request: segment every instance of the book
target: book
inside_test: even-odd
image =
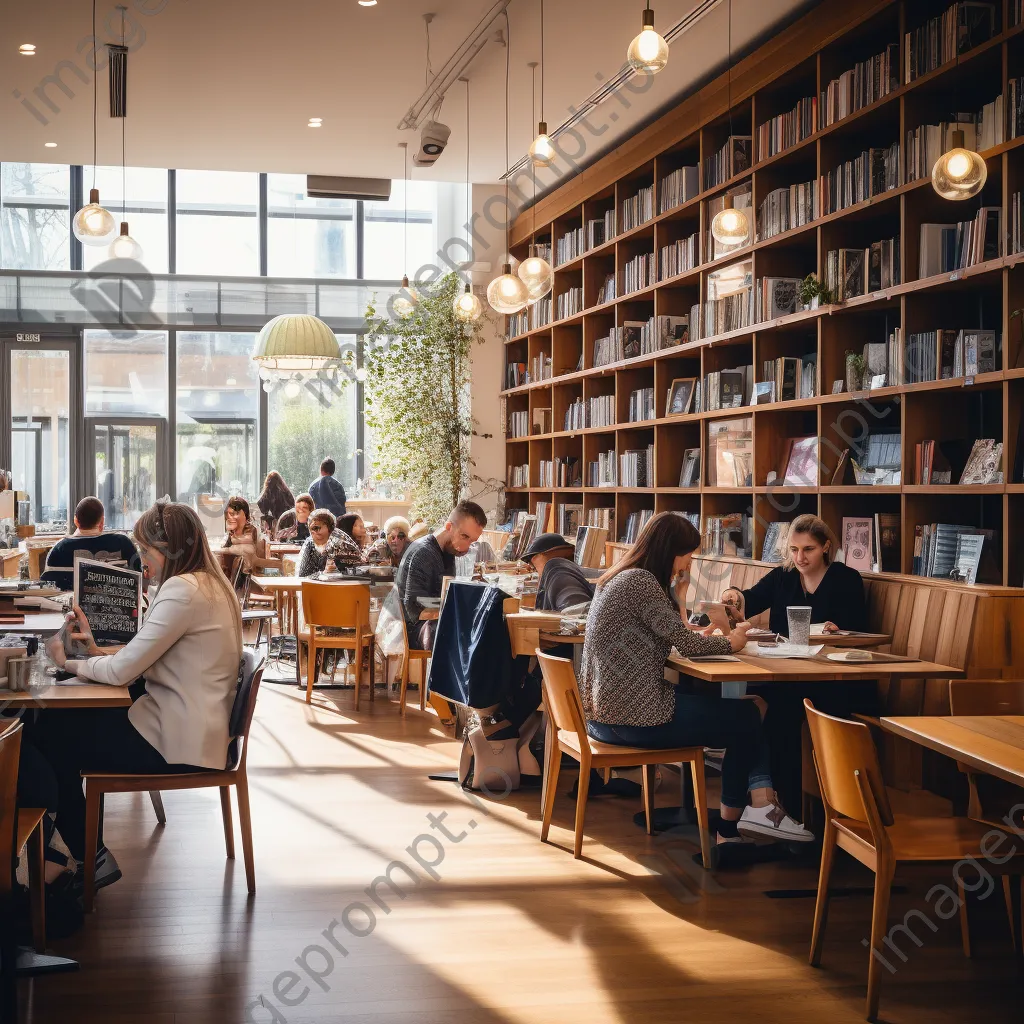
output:
[[[873,563],[872,554],[872,544],[873,520],[869,518],[844,517],[842,521],[842,547],[845,554],[845,563],[850,567],[862,572],[871,572]]]
[[[974,443],[959,481],[960,485],[983,485],[1003,482],[1002,464],[1003,444],[992,439],[976,439]]]
[[[112,644],[126,644],[136,636],[141,622],[142,584],[143,574],[139,571],[118,567],[107,562],[77,557],[74,563],[74,575],[73,590],[76,603],[87,616],[96,642]]]
[[[766,525],[761,560],[775,564],[782,563],[785,559],[789,528],[790,524],[786,522],[770,522]]]
[[[890,513],[874,513],[874,553],[878,571],[885,572],[900,572],[900,541],[901,519],[900,514]]]
[[[783,477],[783,483],[788,486],[816,486],[818,481],[818,437],[790,438],[787,444],[786,464]]]
[[[679,487],[695,487],[700,485],[700,448],[691,448],[685,450],[681,466],[679,482]]]
[[[985,537],[983,533],[976,533],[960,532],[957,537],[954,561],[954,568],[959,578],[967,584],[974,584],[977,580]]]

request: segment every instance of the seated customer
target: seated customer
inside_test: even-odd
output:
[[[581,567],[574,561],[575,548],[558,533],[537,535],[522,557],[539,575],[536,610],[562,611],[570,607],[588,604],[594,597],[595,581],[601,574],[600,570],[588,570]]]
[[[135,545],[129,537],[122,534],[104,532],[104,510],[102,502],[98,498],[90,496],[80,500],[74,512],[75,533],[57,542],[47,555],[41,579],[53,584],[63,591],[71,591],[73,587],[73,569],[76,557],[110,562],[123,565],[136,570],[142,567]]]
[[[329,561],[333,561],[335,518],[332,513],[324,509],[315,509],[308,518],[309,537],[304,541],[300,551],[296,574],[300,577],[309,577],[327,570]]]
[[[486,522],[486,515],[479,505],[471,501],[462,501],[455,507],[442,527],[412,544],[403,558],[395,580],[404,613],[410,646],[416,649],[431,649],[436,622],[420,622],[420,615],[424,608],[418,598],[440,598],[444,576],[455,577],[455,558],[467,552],[474,541],[478,540]]]
[[[280,542],[294,541],[299,543],[304,542],[309,535],[308,520],[315,507],[312,497],[308,494],[300,494],[295,500],[294,508],[283,513],[278,520],[275,541]]]
[[[98,851],[85,849],[85,808],[81,771],[140,774],[162,774],[226,768],[229,743],[229,720],[237,688],[242,649],[241,609],[209,546],[197,512],[185,505],[161,500],[143,514],[134,526],[134,536],[140,547],[145,575],[160,585],[137,635],[123,648],[98,648],[85,615],[76,607],[74,638],[87,645],[89,658],[67,660],[59,636],[46,646],[55,663],[87,681],[124,686],[144,677],[145,690],[129,708],[43,710],[32,739],[52,766],[58,784],[57,827],[72,854],[80,862]]]
[[[365,564],[365,558],[363,550],[367,537],[365,525],[360,515],[352,512],[336,518],[336,528],[332,536],[333,546],[333,560],[339,572],[343,567]]]
[[[370,548],[367,553],[367,560],[368,564],[399,566],[403,556],[409,545],[408,537],[410,526],[408,520],[400,516],[393,516],[385,522],[381,537]]]
[[[811,622],[824,624],[826,632],[844,630],[863,631],[868,627],[863,584],[859,572],[834,559],[837,543],[828,525],[816,515],[806,514],[796,518],[790,526],[787,544],[787,557],[783,565],[773,569],[753,586],[745,590],[730,588],[723,593],[723,601],[735,608],[740,618],[748,620],[764,610],[769,609],[769,628],[775,633],[789,635],[787,608],[791,605],[812,607]]]
[[[268,557],[266,537],[262,536],[252,523],[249,503],[245,498],[238,496],[230,497],[225,507],[224,520],[226,534],[221,550],[241,557],[241,571],[237,580],[244,582],[244,578],[250,576],[255,569],[271,567],[280,569],[281,563],[279,559]]]
[[[625,556],[600,578],[589,616],[582,658],[580,691],[589,734],[599,742],[654,748],[702,746],[726,749],[722,772],[720,842],[737,841],[741,835],[810,842],[814,837],[775,803],[759,707],[754,701],[682,692],[664,679],[665,662],[673,646],[683,655],[728,653],[743,650],[748,623],[741,623],[727,636],[711,636],[688,629],[677,594],[685,596],[692,556],[701,543],[700,534],[686,519],[668,511],[654,516]]]

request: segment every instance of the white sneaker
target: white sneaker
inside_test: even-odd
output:
[[[814,842],[815,836],[802,825],[790,817],[778,803],[774,803],[757,809],[749,805],[745,807],[737,827],[739,832],[748,836],[763,837],[782,842]]]

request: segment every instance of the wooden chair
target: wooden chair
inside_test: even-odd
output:
[[[419,711],[426,711],[426,695],[427,663],[431,656],[431,652],[426,650],[412,649],[409,643],[407,627],[404,614],[400,614],[401,626],[404,649],[400,687],[400,717],[406,717],[406,703],[411,661],[416,661],[421,664],[418,687],[419,691]]]
[[[350,650],[354,652],[355,668],[355,710],[358,710],[362,676],[363,651],[369,651],[370,679],[370,700],[374,701],[374,670],[375,634],[370,625],[370,586],[364,583],[326,583],[303,580],[301,592],[302,608],[306,626],[300,631],[299,644],[307,644],[306,702],[311,703],[313,685],[317,677],[317,657],[320,650]],[[325,631],[333,628],[347,631],[339,635],[328,635]]]
[[[982,840],[992,827],[964,818],[927,818],[893,814],[869,728],[863,723],[832,717],[817,711],[809,700],[804,700],[824,805],[826,821],[809,961],[813,967],[820,964],[829,900],[829,881],[837,845],[875,873],[875,881],[866,1006],[867,1020],[877,1019],[880,977],[878,956],[884,960],[890,893],[896,867],[902,863],[955,863],[970,855],[987,864],[987,869],[1011,875],[1011,887],[1015,895],[1017,912],[1011,926],[1016,935],[1020,928],[1020,874],[1024,869],[1024,856],[1016,856],[999,868],[981,853]],[[961,929],[967,933],[966,906],[961,897]]]
[[[654,771],[656,764],[690,763],[699,825],[702,858],[705,868],[712,867],[704,768],[704,747],[653,749],[620,746],[596,741],[587,734],[576,676],[570,660],[551,656],[538,649],[536,653],[542,671],[544,703],[552,725],[545,755],[541,841],[547,841],[554,805],[563,752],[577,760],[580,764],[575,827],[574,858],[579,859],[582,853],[583,831],[591,768],[595,769],[642,766],[643,801],[648,834],[652,834]]]
[[[236,694],[229,722],[231,741],[227,768],[176,775],[170,774],[146,775],[84,773],[86,804],[85,850],[94,851],[98,845],[101,800],[106,793],[219,788],[227,859],[235,858],[230,788],[235,787],[248,893],[254,894],[256,890],[250,807],[247,777],[247,761],[249,734],[265,663],[248,648],[243,655],[241,678]],[[95,896],[95,856],[86,855],[85,860],[84,910],[92,912]]]
[[[0,864],[10,866],[10,871],[0,867],[0,899],[6,902],[12,898],[14,864],[22,849],[28,847],[29,886],[33,945],[37,952],[44,953],[46,941],[45,920],[45,845],[43,827],[46,810],[34,808],[15,808],[21,741],[21,722],[12,719],[0,733]],[[8,848],[5,838],[10,840],[10,824],[13,824],[13,848]],[[3,912],[10,913],[9,907]]]

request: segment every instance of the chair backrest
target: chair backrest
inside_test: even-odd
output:
[[[988,680],[951,680],[950,685],[950,709],[953,716],[1024,715],[1024,681]]]
[[[310,627],[324,627],[369,628],[370,585],[366,583],[328,583],[304,580],[301,589],[302,606],[305,622]]]
[[[550,716],[555,729],[576,733],[582,749],[587,750],[589,743],[577,679],[571,660],[548,655],[538,649],[536,653],[542,672],[542,687],[546,711]]]
[[[237,767],[244,769],[247,755],[249,733],[266,661],[253,650],[248,649],[243,652],[239,673],[239,682],[229,720],[229,733],[231,737],[228,760],[228,768]]]
[[[873,815],[886,827],[894,822],[877,754],[869,728],[863,723],[837,718],[817,711],[808,699],[804,703],[824,802],[835,815],[870,824]],[[867,782],[868,798],[864,794],[857,773]],[[870,799],[875,808],[865,807],[866,799]]]
[[[22,723],[13,719],[0,733],[0,894],[5,896],[10,893],[14,874],[17,810],[16,806]]]

